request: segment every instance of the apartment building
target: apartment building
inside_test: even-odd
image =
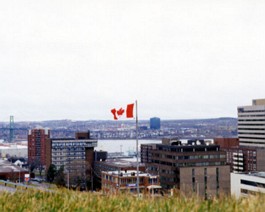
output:
[[[36,166],[45,168],[47,166],[46,161],[46,150],[47,142],[50,137],[50,130],[46,128],[37,128],[29,130],[28,137],[28,160],[29,164],[31,164],[35,163]]]

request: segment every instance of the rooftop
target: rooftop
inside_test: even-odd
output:
[[[97,142],[97,140],[93,139],[82,139],[68,138],[53,138],[55,139],[50,139],[54,142]]]
[[[105,161],[101,161],[101,163],[108,164],[106,165],[113,166],[122,168],[131,167],[137,167],[137,162],[136,162],[134,158],[133,160],[135,161],[131,161],[127,159],[126,160],[124,159],[108,159]],[[139,166],[144,167],[145,165],[143,163],[139,163]]]
[[[265,172],[251,172],[249,175],[258,177],[265,178]]]
[[[125,171],[110,171],[104,172],[104,171],[101,173],[106,173],[110,175],[117,175],[115,176],[119,175],[123,177],[137,176],[137,171],[135,170],[129,170]],[[139,177],[145,177],[156,178],[159,176],[155,175],[151,175],[151,174],[139,171],[138,174],[139,172]]]
[[[27,172],[27,170],[15,165],[15,164],[10,163],[9,161],[3,160],[0,159],[0,173],[13,172]]]
[[[3,145],[1,143],[0,148],[1,149],[27,149],[28,148],[27,145],[17,145],[15,144]]]

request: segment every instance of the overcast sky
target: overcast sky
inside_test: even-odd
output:
[[[265,1],[241,0],[109,0],[7,0],[0,0],[0,121],[8,121],[10,115],[15,115],[15,121],[65,119],[79,120],[112,119],[111,109],[121,107],[138,100],[139,119],[148,119],[155,116],[165,119],[182,119],[228,117],[237,117],[236,106],[251,105],[252,98],[265,98]]]

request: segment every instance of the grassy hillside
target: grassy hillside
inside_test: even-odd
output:
[[[138,198],[130,195],[110,196],[104,196],[96,194],[68,191],[69,190],[60,190],[56,192],[47,192],[35,191],[20,191],[13,193],[0,193],[0,211],[128,211],[138,211],[136,212],[145,211],[187,211],[234,211],[265,211],[265,196],[259,196],[237,200],[233,198],[225,197],[208,201],[201,200],[194,198],[172,197],[155,198],[147,197]]]

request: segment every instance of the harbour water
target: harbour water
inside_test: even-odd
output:
[[[109,153],[118,152],[122,152],[126,155],[128,155],[129,152],[136,152],[136,140],[98,140],[98,145],[95,149],[96,151],[100,151],[100,150],[104,151],[108,151]],[[140,150],[140,145],[143,144],[157,143],[161,143],[161,140],[138,140],[138,150]]]
[[[97,151],[101,151],[99,150],[110,152],[108,153],[121,152],[125,155],[128,155],[128,153],[135,153],[136,151],[136,140],[130,139],[128,139],[123,140],[98,140],[98,146],[94,149]],[[138,149],[140,152],[140,145],[143,144],[147,144],[154,143],[159,144],[157,143],[162,143],[162,140],[138,140]],[[180,139],[180,141],[184,144],[188,143],[187,142],[187,139]],[[213,139],[206,139],[208,142],[213,143]]]

